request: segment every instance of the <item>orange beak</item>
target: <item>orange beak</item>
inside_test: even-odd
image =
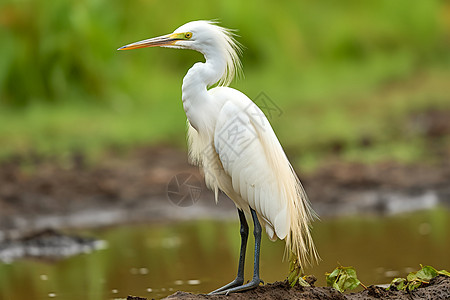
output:
[[[148,47],[154,47],[172,45],[178,40],[180,40],[173,34],[170,34],[162,36],[153,38],[140,41],[123,46],[117,49],[118,50],[127,50],[143,48]]]

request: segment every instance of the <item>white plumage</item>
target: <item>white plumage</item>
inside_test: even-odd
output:
[[[222,191],[248,216],[254,210],[271,240],[286,239],[286,248],[296,255],[301,266],[318,258],[310,233],[310,223],[314,216],[305,193],[274,132],[263,112],[244,94],[234,89],[227,87],[241,67],[239,59],[240,48],[230,31],[208,21],[194,21],[181,26],[171,34],[157,38],[131,44],[119,49],[129,49],[154,46],[189,49],[201,52],[207,60],[203,63],[196,63],[187,73],[183,80],[182,93],[183,106],[188,120],[188,140],[190,161],[200,167],[203,171],[207,186],[214,191],[217,199],[218,191]],[[207,89],[218,82],[218,87]]]
[[[207,186],[215,192],[217,202],[217,191],[221,190],[234,201],[237,207],[249,214],[249,206],[256,211],[270,239],[273,240],[286,238],[287,248],[298,255],[303,265],[314,259],[316,255],[309,231],[309,224],[313,216],[305,193],[267,119],[261,110],[246,96],[239,91],[226,87],[217,87],[208,91],[218,111],[206,127],[197,131],[188,123],[188,139],[191,162],[202,168]]]

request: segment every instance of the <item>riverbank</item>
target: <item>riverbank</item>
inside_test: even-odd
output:
[[[36,157],[19,157],[0,164],[0,236],[18,236],[49,228],[99,227],[123,223],[131,223],[164,220],[180,220],[206,218],[235,218],[234,204],[222,194],[219,203],[215,204],[213,195],[205,186],[197,168],[189,165],[184,151],[166,147],[138,149],[125,155],[111,155],[95,166],[85,164],[82,155],[74,155],[70,161],[62,164],[54,160]],[[391,162],[368,165],[330,160],[314,173],[299,174],[313,207],[322,218],[365,213],[370,214],[392,214],[430,208],[439,205],[450,206],[450,155],[438,163],[407,165]],[[190,177],[187,185],[173,186],[174,180]],[[173,198],[174,192],[183,198],[188,198],[189,202],[177,203]],[[194,195],[190,187],[195,189]]]

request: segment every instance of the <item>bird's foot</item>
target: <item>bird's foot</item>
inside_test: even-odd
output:
[[[236,279],[229,283],[224,286],[221,287],[209,293],[209,295],[218,294],[220,294],[220,292],[233,288],[238,287],[243,285],[244,279],[242,278],[237,277]]]
[[[260,283],[264,283],[261,279],[257,278],[253,278],[252,281],[251,281],[244,285],[240,285],[236,286],[237,285],[228,286],[234,283],[234,281],[229,284],[210,293],[210,295],[227,295],[230,293],[239,292],[248,290],[253,289],[259,286]]]

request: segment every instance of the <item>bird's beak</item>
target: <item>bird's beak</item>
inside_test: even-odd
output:
[[[142,48],[149,47],[166,46],[173,45],[178,39],[179,41],[178,34],[169,34],[162,36],[144,40],[126,45],[119,48],[116,50],[128,50]]]

